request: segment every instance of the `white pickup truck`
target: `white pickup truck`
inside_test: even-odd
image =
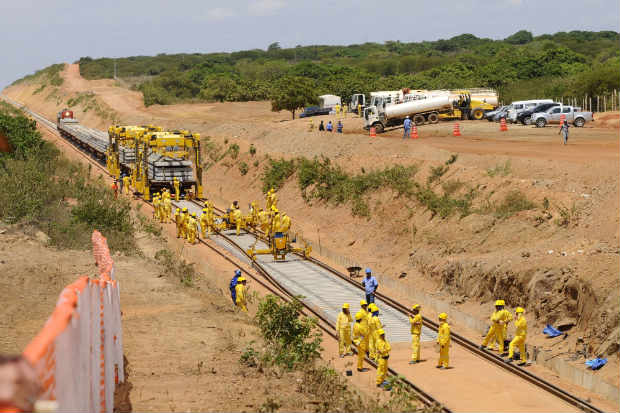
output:
[[[555,106],[544,112],[536,113],[532,114],[531,122],[535,124],[538,127],[543,127],[549,124],[559,124],[563,114],[568,122],[573,124],[576,127],[583,127],[586,122],[594,121],[593,114],[594,113],[581,111],[581,107],[566,106]]]

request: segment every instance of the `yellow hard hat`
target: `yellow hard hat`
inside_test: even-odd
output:
[[[238,278],[237,281],[239,282],[246,281],[246,278],[242,276]]]
[[[344,309],[349,309],[350,307],[348,303],[344,303],[342,307]]]
[[[377,306],[373,303],[372,302],[369,306],[369,309],[373,312],[377,311],[379,310]]]
[[[516,313],[523,313],[524,311],[525,310],[521,307],[517,307],[515,310]]]
[[[377,334],[380,335],[378,336],[385,335],[385,331],[384,329],[381,329],[377,330]]]
[[[176,210],[177,212],[181,212],[181,209],[180,208],[176,208]]]
[[[201,211],[205,213],[209,211],[205,208],[202,208],[204,209]]]
[[[190,215],[192,215],[192,217],[196,217],[196,213],[194,212]]]
[[[355,315],[355,319],[358,320],[364,319],[363,318],[363,313],[360,311],[358,311]]]
[[[501,306],[503,305],[502,300],[499,300],[499,299],[495,301],[495,306]]]
[[[182,212],[187,212],[188,211],[186,207],[185,206],[182,210]]]
[[[360,306],[366,306],[369,304],[365,301],[367,300],[361,300],[360,302]]]
[[[412,310],[415,310],[420,308],[420,305],[419,304],[415,304],[412,306]]]
[[[505,306],[505,301],[503,300],[499,300],[501,304],[499,305]]]
[[[439,317],[440,320],[446,320],[447,318],[447,314],[445,313],[440,313],[438,317]]]

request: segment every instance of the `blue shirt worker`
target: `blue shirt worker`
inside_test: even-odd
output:
[[[338,121],[337,126],[337,133],[343,133],[343,125],[341,121]]]
[[[230,282],[229,288],[231,295],[232,300],[235,305],[236,305],[236,290],[235,288],[237,284],[238,280],[238,279],[241,275],[241,271],[238,269],[236,269],[233,277]]]
[[[410,137],[411,123],[412,122],[408,115],[404,122],[403,127],[404,125],[404,130],[403,139],[409,138]]]
[[[328,132],[332,132],[333,130],[333,125],[331,119],[327,124],[326,129]]]
[[[365,272],[366,274],[366,278],[362,280],[362,284],[365,289],[366,298],[366,302],[370,304],[375,302],[375,293],[378,287],[378,283],[375,277],[373,276],[370,268],[366,268]]]

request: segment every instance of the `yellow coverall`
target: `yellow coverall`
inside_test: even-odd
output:
[[[336,331],[338,332],[339,342],[339,353],[341,356],[351,352],[351,328],[350,324],[352,320],[351,314],[345,314],[342,310],[338,316],[336,326]]]
[[[450,338],[450,328],[447,322],[443,321],[440,325],[438,331],[437,343],[439,343],[440,347],[439,354],[439,358],[437,366],[449,367],[449,351],[451,339]]]
[[[233,221],[236,225],[236,235],[240,235],[240,231],[242,223],[242,214],[240,209],[234,209],[232,212],[232,217],[234,221]]]
[[[413,317],[408,317],[411,325],[412,343],[412,361],[420,361],[420,338],[422,327],[422,318],[421,314],[417,314]]]
[[[159,219],[160,215],[160,199],[156,197],[154,197],[153,200],[153,205],[154,209],[153,214],[153,218],[158,219]]]
[[[182,213],[181,235],[182,238],[187,239],[188,233],[188,227],[189,213],[187,212],[183,212],[185,213]]]
[[[363,368],[363,364],[364,358],[368,349],[369,338],[369,334],[367,322],[363,317],[361,321],[356,321],[353,327],[353,339],[358,351],[357,358],[357,369],[360,370]]]
[[[176,225],[177,233],[177,238],[180,238],[182,234],[183,215],[180,211],[176,210],[174,216],[174,221]]]
[[[513,320],[513,316],[511,312],[506,309],[503,309],[502,317],[501,317],[504,322],[503,327],[503,337],[504,339],[508,336],[507,335],[508,324]],[[504,351],[500,351],[500,353],[502,352]]]
[[[378,316],[371,316],[369,322],[370,337],[369,348],[370,358],[376,360],[374,361],[379,361],[378,357],[377,344],[379,338],[377,335],[377,331],[383,328],[382,324]]]
[[[267,192],[266,197],[266,206],[265,210],[271,210],[271,203],[272,199],[271,196],[273,192],[271,189]]]
[[[506,328],[505,325],[512,319],[512,315],[506,310],[502,309],[494,312],[491,317],[491,326],[489,330],[482,343],[482,346],[490,345],[487,349],[492,349],[490,346],[493,345],[494,340],[496,345],[499,345],[499,352],[502,353],[504,352],[504,340]]]
[[[210,203],[209,205],[207,214],[207,218],[209,233],[210,234],[215,230],[214,211],[213,207]]]
[[[200,217],[200,221],[201,233],[203,239],[206,238],[206,234],[208,226],[209,226],[208,221],[208,212],[203,212]]]
[[[239,307],[241,311],[248,312],[247,307],[246,297],[245,290],[246,292],[245,287],[243,284],[239,283],[235,285],[236,299],[236,303],[237,307]]]
[[[273,192],[271,196],[271,207],[276,207],[277,209],[277,204],[278,200],[277,196],[275,192]]]
[[[515,322],[516,331],[515,336],[509,345],[509,353],[508,358],[512,359],[514,355],[514,350],[516,346],[519,350],[520,354],[521,362],[525,363],[527,359],[526,354],[525,347],[525,343],[527,332],[527,323],[525,318],[521,313]]]
[[[259,214],[259,218],[260,228],[265,234],[267,237],[269,234],[269,213],[266,211],[261,211]]]
[[[197,223],[196,219],[192,216],[188,216],[187,229],[187,239],[190,244],[195,244],[196,240],[197,230]]]
[[[161,216],[161,221],[159,222],[166,223],[167,223],[171,213],[171,207],[172,209],[171,201],[169,197],[164,197],[163,202],[163,210]]]
[[[177,178],[174,178],[173,183],[173,185],[175,193],[175,200],[178,201],[180,200],[180,184]]]
[[[376,349],[378,356],[378,363],[376,381],[376,385],[380,384],[384,381],[387,374],[389,354],[391,350],[391,347],[389,343],[386,339],[382,339],[378,336],[376,343]]]
[[[335,113],[337,116],[340,112],[340,105],[335,105],[334,108]]]
[[[280,229],[283,234],[288,235],[291,223],[290,217],[289,217],[285,214],[281,217],[280,222]]]
[[[129,176],[125,176],[121,179],[123,180],[124,190],[126,195],[129,195],[130,191],[130,180]]]

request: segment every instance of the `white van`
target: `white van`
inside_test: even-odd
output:
[[[536,100],[518,101],[510,103],[512,104],[508,107],[506,119],[508,122],[515,123],[517,119],[517,115],[524,110],[531,109],[543,103],[553,103],[553,100],[549,99],[540,99]]]

